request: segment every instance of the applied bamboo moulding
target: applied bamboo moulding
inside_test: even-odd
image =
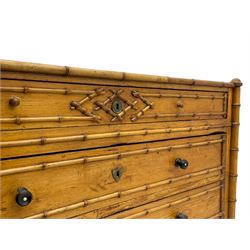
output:
[[[1,127],[0,218],[127,218],[167,218],[187,219],[204,218],[235,218],[239,121],[241,80],[235,78],[230,82],[221,82],[98,70],[92,70],[73,67],[48,65],[4,60],[0,60],[1,66],[1,110],[0,121]]]

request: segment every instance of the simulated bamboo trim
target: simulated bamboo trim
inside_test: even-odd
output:
[[[223,217],[224,213],[225,212],[222,212],[218,213],[208,218],[209,219],[218,219]]]
[[[193,94],[171,94],[153,93],[146,93],[140,92],[140,93],[143,97],[147,97],[164,98],[181,98],[179,99],[185,98],[202,99],[212,99],[210,100],[218,99],[222,99],[226,98],[223,96],[215,95],[211,95]]]
[[[153,118],[155,119],[169,117],[191,117],[208,116],[225,116],[226,114],[226,112],[217,112],[201,113],[197,113],[193,112],[195,113],[176,113],[170,114],[172,113],[165,114],[161,113],[153,114],[147,114],[143,116],[138,117],[138,119],[149,118]]]
[[[111,116],[111,122],[113,122],[117,120],[122,121],[124,115],[132,108],[136,110],[135,104],[136,106],[137,102],[138,101],[135,101],[131,102],[122,96],[121,95],[123,91],[124,90],[119,90],[115,91],[111,90],[109,91],[113,94],[111,96],[107,97],[107,98],[104,102],[98,101],[94,102],[97,107],[94,109],[97,110],[101,109]],[[121,100],[121,101],[127,105],[120,113],[115,113],[110,107],[106,106],[109,103],[116,99],[116,98]]]
[[[50,117],[8,117],[0,118],[0,123],[13,123],[19,125],[23,123],[44,122],[57,122],[62,123],[60,122],[75,121],[96,121],[96,118],[94,117],[82,116],[52,116]]]
[[[140,99],[146,106],[136,114],[131,115],[130,119],[134,122],[140,118],[140,117],[144,115],[146,111],[153,108],[154,103],[149,101],[143,96],[142,96],[140,92],[133,90],[132,92],[131,90],[131,95],[136,98]]]
[[[83,134],[70,136],[58,137],[44,137],[40,138],[23,140],[9,141],[4,141],[0,142],[0,146],[1,148],[21,146],[42,145],[46,145],[52,143],[70,142],[77,141],[81,141],[101,139],[110,138],[115,138],[141,135],[146,136],[154,134],[160,134],[182,132],[189,132],[203,130],[209,130],[219,128],[225,128],[230,125],[205,125],[203,126],[192,127],[174,128],[152,129],[148,129],[125,131],[119,131],[106,133],[92,134]]]
[[[157,182],[149,184],[146,184],[142,186],[122,191],[115,192],[107,195],[82,201],[82,202],[77,203],[48,211],[43,212],[26,218],[46,218],[53,215],[71,210],[72,210],[83,207],[102,201],[108,200],[114,198],[118,198],[135,193],[148,190],[151,188],[153,188],[161,186],[166,185],[186,179],[190,179],[197,176],[204,175],[218,171],[220,171],[226,166],[220,166],[218,167],[204,170],[185,175],[178,177],[172,178]]]
[[[109,91],[113,94],[111,96],[107,97],[107,99],[102,103],[104,106],[113,101],[118,94],[119,94],[120,97],[120,94],[124,91],[120,89],[121,90],[118,90],[115,92],[111,90]],[[102,106],[97,106],[93,109],[96,111],[102,108],[100,107]]]
[[[134,81],[151,82],[164,83],[185,85],[200,86],[230,87],[234,87],[236,85],[231,82],[224,82],[201,80],[189,79],[168,77],[166,76],[160,76],[139,74],[119,72],[99,70],[95,70],[79,68],[64,66],[58,66],[42,64],[31,63],[25,62],[21,62],[6,60],[0,60],[1,68],[2,72],[3,71],[24,72],[29,73],[48,74],[50,75],[69,76],[84,77],[95,78],[116,80],[125,81]]]
[[[166,146],[154,148],[148,148],[131,151],[129,151],[118,153],[105,155],[86,157],[78,158],[74,159],[55,162],[49,163],[43,163],[35,165],[29,166],[10,169],[0,170],[0,176],[27,172],[34,171],[43,170],[58,167],[62,167],[71,165],[76,164],[85,164],[90,162],[94,162],[106,160],[116,159],[118,160],[125,157],[137,155],[141,154],[145,154],[163,151],[170,151],[176,149],[189,148],[214,144],[221,143],[225,140],[222,139],[215,139],[217,140],[212,140],[197,142],[189,142],[185,144],[174,145],[170,146]]]
[[[23,94],[32,93],[36,93],[57,94],[68,95],[73,94],[86,95],[90,95],[95,93],[95,90],[84,90],[65,88],[47,88],[27,87],[18,87],[0,86],[0,91],[5,92],[25,93]],[[213,95],[192,94],[172,94],[152,93],[146,93],[140,92],[140,94],[144,97],[166,98],[177,98],[184,99],[182,98],[205,99],[212,99],[210,100],[218,99],[222,99],[226,98],[226,93],[225,96]],[[114,96],[116,96],[115,92],[114,91]],[[109,99],[108,97],[107,102]],[[98,110],[98,108],[95,109]]]
[[[238,173],[237,175],[238,150],[239,152],[238,145],[239,126],[240,104],[240,87],[242,84],[240,80],[238,79],[233,79],[232,82],[236,86],[233,90],[232,105],[232,120],[231,139],[230,161],[229,178],[229,187],[228,208],[228,218],[235,218],[235,213],[236,193],[236,186]]]
[[[79,101],[71,101],[70,104],[70,109],[73,110],[77,110],[81,113],[89,117],[91,117],[96,121],[101,120],[101,117],[87,110],[88,109],[84,107],[83,104],[95,98],[96,97],[101,95],[105,93],[104,89],[102,88],[96,88],[94,92],[86,96]]]
[[[211,192],[215,191],[219,189],[221,189],[221,184],[220,186],[213,188],[197,193],[193,195],[188,196],[172,202],[167,203],[162,205],[147,209],[144,209],[143,211],[130,215],[126,217],[123,218],[125,219],[129,219],[136,218],[141,216],[145,216],[151,213],[156,212],[163,209],[172,207],[173,206],[181,204],[185,202],[187,202],[195,198],[197,198],[201,196],[207,195]]]
[[[60,94],[65,95],[74,94],[87,95],[95,93],[95,91],[93,90],[81,90],[65,88],[45,88],[27,87],[2,87],[1,85],[0,90],[0,91],[4,92],[8,92],[25,93],[23,94],[32,93],[39,93],[56,94]]]

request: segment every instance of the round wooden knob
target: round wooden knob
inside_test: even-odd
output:
[[[18,188],[16,196],[16,203],[20,206],[25,206],[29,205],[32,200],[32,193],[27,189],[23,187],[19,187],[21,188]]]
[[[183,108],[184,106],[185,105],[181,102],[177,102],[177,107],[179,108]]]
[[[19,97],[13,96],[11,97],[10,97],[9,101],[9,105],[13,107],[15,107],[19,106],[21,101]]]

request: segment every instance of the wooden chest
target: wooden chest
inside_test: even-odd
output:
[[[217,82],[198,80],[83,69],[64,66],[56,66],[1,60],[1,122],[0,218],[235,218],[238,141],[240,96],[241,80],[235,79],[230,82]]]

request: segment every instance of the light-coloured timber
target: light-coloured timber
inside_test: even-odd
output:
[[[0,214],[0,218],[143,218],[207,218],[211,219],[228,218],[235,218],[236,191],[240,98],[241,81],[237,78],[229,82],[176,78],[172,77],[88,69],[4,60],[0,60]]]

